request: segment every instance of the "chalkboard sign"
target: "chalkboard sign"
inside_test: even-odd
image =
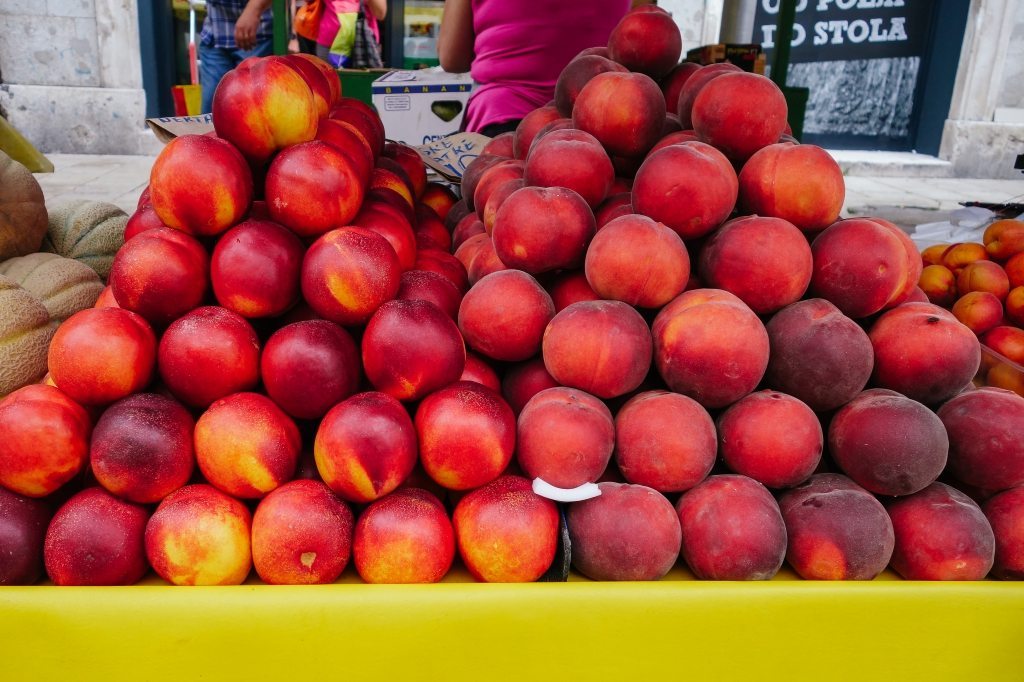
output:
[[[926,48],[933,3],[929,0],[798,0],[790,59],[791,63],[838,61],[922,56]],[[771,53],[775,43],[780,0],[758,0],[755,21],[753,42],[760,42],[769,55],[767,63],[771,64]]]

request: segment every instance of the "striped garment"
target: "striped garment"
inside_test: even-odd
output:
[[[200,44],[220,48],[235,49],[235,24],[247,4],[247,0],[206,0],[207,12],[200,37]],[[268,9],[262,16],[256,39],[258,43],[272,38],[272,12]]]

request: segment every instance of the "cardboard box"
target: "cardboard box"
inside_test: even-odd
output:
[[[372,103],[383,121],[387,138],[414,146],[418,146],[432,142],[459,130],[472,87],[470,74],[452,74],[434,68],[414,71],[394,71],[375,80],[372,86]]]

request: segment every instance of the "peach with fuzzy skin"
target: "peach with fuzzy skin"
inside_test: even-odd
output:
[[[702,68],[698,63],[683,61],[672,68],[660,81],[660,86],[663,92],[669,113],[676,115],[678,121],[678,107],[679,97],[686,82],[698,71]]]
[[[744,72],[725,74],[707,83],[694,99],[691,115],[693,127],[701,140],[716,147],[733,161],[746,161],[757,151],[776,142],[787,127],[788,107],[782,91],[773,81],[762,75]],[[830,204],[836,200],[830,197]]]
[[[484,208],[482,221],[484,230],[488,235],[492,234],[494,225],[498,211],[509,196],[519,189],[523,188],[527,185],[526,181],[521,178],[505,181],[493,190],[488,197],[486,205]]]
[[[482,154],[470,162],[463,172],[460,187],[461,195],[468,211],[474,211],[476,208],[473,202],[476,188],[483,176],[491,167],[508,159],[507,157],[487,154]],[[452,228],[452,222],[446,220]]]
[[[504,270],[486,276],[470,289],[462,300],[458,316],[459,327],[469,347],[492,359],[503,361],[521,361],[536,355],[540,349],[545,329],[555,314],[554,305],[549,295],[531,275],[518,270]]]
[[[259,377],[259,341],[252,326],[238,314],[217,306],[208,306],[196,309],[171,324],[161,339],[158,351],[158,364],[160,377],[173,395],[187,405],[198,408],[205,408],[215,401],[233,393],[250,390],[255,387]]]
[[[522,160],[504,160],[493,165],[484,172],[474,190],[473,203],[478,219],[483,219],[487,201],[492,193],[499,187],[510,180],[523,179],[526,163]]]
[[[303,78],[289,65],[286,57],[247,58],[221,80],[214,95],[212,107],[217,136],[232,143],[253,163],[262,164],[279,150],[314,139],[319,117],[316,103],[312,92]]]
[[[644,485],[664,493],[685,491],[695,486],[709,474],[715,462],[717,447],[715,425],[708,413],[695,401],[685,396],[665,391],[651,391],[637,394],[622,406],[615,417],[615,461],[626,480],[631,483]]]
[[[486,234],[478,234],[463,242],[454,254],[466,269],[468,280],[471,287],[488,275],[498,272],[508,270],[507,266],[500,260],[495,251],[492,239]]]
[[[508,131],[500,134],[491,139],[484,147],[481,151],[481,155],[491,155],[509,158],[513,158],[514,154],[514,148],[513,143],[515,134],[514,131]]]
[[[982,506],[983,511],[992,526],[995,540],[995,553],[992,574],[1004,580],[1024,580],[1024,487],[1016,487],[996,495],[985,502]]]
[[[366,377],[375,388],[402,401],[417,400],[440,388],[458,380],[465,366],[466,351],[463,339],[454,321],[432,303],[420,300],[406,301],[391,301],[382,305],[367,324],[362,340],[362,358]]]
[[[210,261],[208,253],[198,240],[178,230],[161,227],[150,230],[127,242],[118,251],[114,258],[109,277],[110,286],[121,307],[139,314],[152,324],[162,327],[201,304],[210,282]]]
[[[497,372],[482,358],[475,354],[467,352],[466,364],[459,381],[476,383],[491,389],[496,392],[501,393],[501,380],[498,376]]]
[[[633,209],[673,229],[685,240],[704,236],[722,224],[732,212],[738,196],[738,182],[736,174],[727,158],[716,149],[701,142],[688,142],[668,146],[648,156],[638,170],[633,188]]]
[[[742,72],[741,68],[729,62],[724,62],[704,66],[692,75],[684,84],[680,91],[676,101],[667,101],[668,107],[677,113],[683,130],[693,129],[692,114],[693,103],[703,87],[711,80],[727,73],[737,73]]]
[[[211,484],[234,497],[247,498],[260,498],[294,477],[301,447],[300,434],[294,422],[270,399],[258,393],[236,393],[214,402],[196,421],[194,437],[197,463],[204,476]]]
[[[374,164],[374,156],[369,143],[361,132],[349,123],[328,118],[324,118],[319,121],[315,139],[330,144],[347,157],[355,169],[358,177],[362,180],[364,185],[368,183]]]
[[[553,317],[543,333],[542,352],[547,369],[559,384],[580,389],[602,398],[618,397],[635,389],[642,383],[650,368],[652,356],[651,332],[644,320],[634,308],[620,301],[576,302]]]
[[[717,430],[721,457],[732,471],[749,477],[771,488],[788,488],[802,483],[816,470],[821,458],[823,446],[823,434],[817,415],[804,403],[793,397],[776,391],[766,390],[750,394],[731,406],[717,418]]]
[[[260,361],[261,375],[267,395],[287,413],[297,419],[319,419],[333,406],[357,392],[361,371],[358,349],[350,334],[338,325],[324,320],[307,320],[283,326],[269,338],[262,352]]]
[[[458,201],[458,197],[445,185],[441,183],[431,181],[426,184],[421,200],[425,204],[434,210],[438,217],[443,221],[446,219],[449,212]],[[510,140],[511,135],[507,136]]]
[[[395,300],[423,300],[433,303],[450,317],[456,319],[461,303],[462,296],[457,287],[449,279],[438,273],[424,270],[410,270],[403,273],[401,277],[399,291],[395,296]]]
[[[301,287],[304,298],[319,316],[343,325],[364,324],[382,304],[394,298],[400,284],[401,266],[395,251],[384,237],[372,231],[356,227],[346,227],[326,233],[308,248],[302,264]]]
[[[648,156],[665,147],[683,143],[684,142],[698,142],[700,141],[694,130],[690,129],[670,132],[662,137],[652,148],[648,154]]]
[[[984,334],[982,341],[986,346],[1010,360],[1018,364],[1024,364],[1024,330],[1014,327],[1004,325],[993,328]]]
[[[625,215],[611,221],[598,231],[587,250],[584,269],[588,283],[601,298],[621,301],[637,307],[658,308],[669,302],[684,290],[690,273],[690,259],[685,245],[676,233],[664,225],[642,215]]]
[[[534,493],[528,480],[519,476],[505,475],[463,497],[458,503],[453,514],[453,521],[459,553],[473,577],[483,582],[532,582],[538,580],[552,564],[557,546],[560,520],[557,507],[553,502]]]
[[[156,338],[150,325],[139,315],[123,308],[90,308],[81,311],[67,319],[58,329],[51,342],[48,354],[48,365],[52,381],[70,398],[84,405],[102,405],[111,403],[140,390],[150,383],[156,359]]]
[[[357,213],[365,195],[365,182],[358,172],[356,164],[335,146],[323,141],[316,140],[289,147],[278,154],[271,163],[266,176],[266,197],[271,219],[287,227],[301,237],[315,237],[350,223]]]
[[[643,73],[655,79],[663,78],[678,63],[682,49],[682,41],[680,31],[674,20],[667,12],[653,11],[633,12],[626,14],[613,29],[608,40],[609,58],[623,65],[631,71]]]
[[[919,281],[919,286],[924,292],[929,302],[942,307],[950,307],[957,299],[956,277],[951,270],[940,264],[930,264],[923,268]]]
[[[32,585],[38,581],[43,571],[43,550],[46,531],[53,513],[48,500],[37,500],[14,493],[0,485],[0,586],[15,585]]]
[[[149,515],[145,507],[121,500],[100,487],[92,487],[80,492],[70,499],[56,512],[47,530],[43,553],[46,572],[55,585],[98,586],[131,585],[141,579],[148,569],[144,546],[144,535]]]
[[[584,55],[575,57],[561,72],[555,84],[554,99],[556,108],[562,117],[571,117],[575,101],[583,87],[595,76],[601,73],[612,71],[626,72],[627,68],[607,58],[597,55]]]
[[[508,367],[502,379],[501,392],[517,417],[532,397],[545,389],[559,387],[558,383],[548,372],[541,357]]]
[[[353,514],[346,504],[335,496],[323,482],[309,480],[297,480],[285,484],[271,492],[259,504],[252,518],[252,551],[254,567],[262,580],[269,584],[326,584],[338,579],[350,560],[354,522]]]
[[[958,243],[950,245],[943,254],[941,264],[947,267],[956,274],[963,268],[970,264],[980,260],[990,260],[989,256],[983,244],[971,242],[966,243]]]
[[[769,359],[769,345],[767,332],[758,317],[736,296],[725,291],[712,289],[697,289],[682,294],[664,307],[655,319],[651,329],[654,342],[654,355],[660,375],[672,390],[693,398],[706,408],[725,407],[753,391],[764,375]]]
[[[515,449],[516,419],[510,407],[496,391],[472,382],[458,382],[430,394],[422,401],[416,411],[415,424],[418,436],[420,460],[427,474],[445,488],[455,490],[468,490],[480,487],[496,479],[508,465]]]
[[[581,195],[590,207],[597,207],[607,196],[616,175],[610,158],[594,136],[581,130],[566,129],[551,132],[536,140],[528,155],[523,179],[527,185],[543,187],[564,187],[572,190]]]
[[[1002,302],[993,294],[986,291],[973,291],[963,295],[953,304],[951,311],[956,318],[969,329],[979,336],[1000,325],[1003,320],[1004,311]]]
[[[164,499],[150,518],[145,531],[146,558],[160,577],[175,585],[238,585],[245,581],[251,567],[251,513],[241,502],[209,485],[195,484],[181,488]]]
[[[867,334],[856,322],[842,314],[835,306],[823,299],[808,299],[793,304],[777,312],[766,324],[770,349],[770,357],[765,377],[768,386],[798,398],[814,410],[824,412],[838,408],[851,400],[864,389],[870,377],[874,361],[874,352]]]
[[[739,202],[744,212],[785,219],[803,231],[813,233],[824,229],[837,220],[845,198],[845,185],[842,171],[834,159],[823,149],[814,145],[784,143],[769,145],[753,154],[743,167],[738,176],[740,189]]]
[[[942,423],[935,413],[920,403],[893,391],[882,389],[873,389],[863,392],[834,414],[828,429],[829,451],[834,461],[845,474],[872,493],[890,496],[908,495],[920,491],[936,480],[946,465],[950,442]]]
[[[788,541],[786,560],[802,578],[810,580],[872,580],[886,568],[892,555],[895,541],[892,523],[882,504],[872,495],[849,479],[839,474],[824,473],[814,475],[805,483],[784,493],[778,502],[786,526]]]
[[[352,220],[352,225],[369,230],[385,238],[396,254],[400,267],[403,272],[412,268],[415,262],[417,250],[416,236],[411,225],[400,212],[385,204],[367,202]]]
[[[975,375],[980,365],[980,343],[974,333],[960,322],[949,312],[928,303],[906,303],[882,315],[870,328],[869,337],[875,352],[875,362],[872,377],[873,385],[897,391],[913,399],[930,405],[939,403],[953,396],[967,385]]]
[[[557,487],[572,488],[598,479],[605,470],[611,457],[614,445],[614,426],[611,413],[603,402],[588,393],[570,388],[556,387],[541,391],[530,398],[519,414],[517,433],[517,461],[529,478],[540,478]]]
[[[187,409],[173,399],[155,393],[140,393],[128,397],[108,407],[96,424],[92,434],[90,452],[90,465],[97,482],[110,492],[129,501],[144,504],[156,503],[189,482],[195,466],[193,435],[195,421]]]
[[[595,217],[597,230],[600,230],[611,221],[624,215],[629,215],[634,213],[632,206],[632,197],[631,192],[625,192],[616,194],[610,196],[595,209]]]
[[[891,562],[892,568],[906,580],[982,580],[989,572],[994,564],[995,540],[992,528],[979,506],[963,493],[947,485],[936,482],[916,494],[896,500],[888,505],[888,511],[894,527],[895,546]]]
[[[584,199],[576,192],[563,188],[525,187],[508,196],[496,215],[492,234],[496,256],[510,268],[520,269],[532,274],[575,267],[582,263],[586,247],[596,230],[593,214]]]
[[[300,293],[300,276],[305,247],[296,235],[282,226],[269,221],[247,220],[228,231],[218,242],[210,262],[210,272],[214,295],[221,306],[248,318],[271,317],[283,314],[298,301]]]
[[[702,249],[699,262],[701,277],[707,286],[728,291],[735,294],[757,314],[770,314],[801,299],[810,284],[813,267],[811,248],[803,234],[791,223],[781,218],[749,216],[728,221],[706,241]]]
[[[850,317],[857,318],[865,317],[904,302],[920,279],[922,263],[912,242],[899,230],[872,219],[857,218],[838,221],[821,233],[811,245],[814,263],[810,288],[812,295],[827,299]]]
[[[480,234],[487,234],[485,224],[480,220],[475,212],[466,215],[458,222],[452,232],[451,239],[451,251],[456,251],[467,241],[471,238]],[[503,184],[502,187],[509,184],[516,181],[510,181]]]
[[[1005,299],[1010,287],[1009,278],[1001,266],[991,261],[977,261],[964,267],[957,275],[957,290],[961,296],[973,292],[986,292],[992,294],[1000,301]]]
[[[366,503],[381,498],[397,488],[407,478],[417,462],[416,432],[412,421],[404,407],[394,398],[380,392],[368,392],[355,395],[338,404],[328,412],[319,426],[314,443],[314,455],[318,471],[327,485],[344,499],[357,503]]]
[[[787,544],[786,528],[778,504],[763,485],[744,475],[715,475],[683,494],[675,506],[682,530],[681,556],[700,580],[766,580],[772,578],[780,569],[785,557]]]
[[[566,519],[572,547],[572,566],[592,580],[658,580],[665,576],[677,560],[681,543],[680,524],[670,502],[658,492],[646,486],[622,483],[604,482],[598,484],[602,493],[598,496],[570,505]]]
[[[536,109],[524,116],[514,132],[512,143],[513,149],[513,158],[521,160],[525,159],[536,134],[546,124],[561,117],[559,110],[553,105],[548,105]]]
[[[666,111],[664,96],[655,81],[645,74],[635,73],[606,72],[597,75],[584,86],[577,97],[572,114],[573,126],[591,134],[603,145],[610,155],[634,158],[643,156],[659,139]]]
[[[44,384],[33,384],[14,391],[0,400],[0,485],[17,494],[35,498],[50,495],[76,476],[85,464],[89,454],[89,439],[92,426],[88,412],[57,388]]]
[[[1024,483],[1024,398],[1011,392],[994,388],[984,388],[960,394],[947,402],[937,411],[949,437],[949,470],[959,480],[969,485],[989,490],[1004,490]]]
[[[555,308],[555,313],[560,312],[573,303],[585,301],[598,301],[602,299],[592,288],[587,279],[584,271],[577,270],[575,271],[565,271],[559,274],[548,286],[548,290]]]
[[[454,558],[455,546],[454,530],[442,504],[435,496],[425,490],[414,488],[403,488],[373,503],[363,511],[357,522],[353,542],[354,563],[361,578],[368,583],[434,583],[442,579],[448,571]]]
[[[227,141],[205,136],[185,135],[176,138],[166,145],[154,162],[150,176],[150,196],[153,209],[161,222],[170,227],[192,234],[208,236],[219,234],[238,222],[248,211],[253,198],[253,177],[248,165],[238,150]]]

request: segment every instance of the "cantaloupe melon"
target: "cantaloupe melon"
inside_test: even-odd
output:
[[[49,227],[41,250],[54,253],[83,262],[97,272],[104,282],[108,276],[114,256],[124,241],[124,231],[128,218],[127,214],[116,205],[104,202],[77,200],[51,209],[49,213]]]
[[[0,260],[35,252],[39,250],[47,229],[47,214],[42,190],[33,175],[23,166],[0,151]]]
[[[0,397],[38,380],[46,374],[48,347],[58,324],[51,321],[48,312],[42,303],[10,279],[0,275]]]
[[[93,306],[104,287],[97,273],[84,263],[51,253],[34,253],[0,262],[0,275],[8,277],[42,302],[49,313],[51,320],[61,322],[80,310]]]

